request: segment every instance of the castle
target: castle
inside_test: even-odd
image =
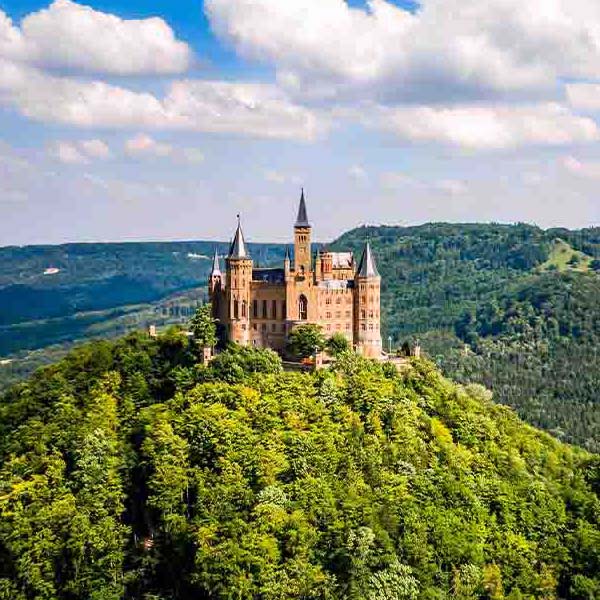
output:
[[[214,316],[228,339],[242,345],[253,345],[281,351],[285,348],[288,336],[295,326],[306,323],[313,323],[321,326],[326,337],[341,332],[356,351],[366,357],[379,358],[382,354],[380,326],[380,278],[370,246],[367,241],[357,266],[352,252],[317,251],[314,258],[311,249],[311,226],[308,220],[304,191],[302,191],[297,217],[294,227],[294,245],[293,262],[287,250],[282,268],[255,268],[247,247],[239,220],[226,260],[225,274],[221,272],[219,256],[216,250],[208,287]]]

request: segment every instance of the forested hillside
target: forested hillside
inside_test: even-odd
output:
[[[198,350],[187,337],[171,331],[155,340],[143,334],[84,346],[11,390],[0,402],[0,598],[13,600],[138,599],[148,600],[342,598],[361,600],[540,599],[591,600],[600,596],[600,465],[598,458],[564,444],[520,422],[510,409],[492,403],[483,387],[452,385],[427,361],[417,361],[403,374],[348,354],[341,358],[333,371],[308,374],[282,372],[280,359],[270,351],[231,348],[207,367],[198,365]]]
[[[600,229],[573,231],[563,229],[545,230],[529,225],[467,224],[428,224],[414,227],[367,227],[348,232],[330,246],[360,250],[367,235],[372,241],[382,278],[382,308],[384,347],[391,335],[394,348],[411,339],[419,338],[425,351],[452,377],[464,382],[481,381],[493,390],[497,401],[514,406],[523,418],[549,430],[562,439],[600,451],[600,406],[595,389],[600,389],[600,372],[596,352],[599,325]],[[202,298],[214,242],[153,243],[149,244],[88,244],[0,249],[0,314],[5,325],[0,325],[0,389],[65,353],[75,341],[98,337],[113,337],[155,323],[159,325],[184,322]],[[263,244],[250,247],[254,259],[261,264],[281,263],[284,246]],[[523,316],[536,337],[528,340],[529,330],[512,314],[515,309]],[[60,269],[52,274],[44,275],[48,268]],[[224,254],[227,244],[219,244],[219,251]]]
[[[397,344],[408,338],[419,338],[425,351],[433,357],[446,374],[462,382],[481,382],[493,390],[496,401],[515,407],[525,420],[549,430],[563,439],[580,444],[596,452],[600,451],[600,362],[597,349],[600,341],[600,230],[544,230],[526,225],[470,225],[432,224],[418,227],[373,227],[358,229],[342,236],[335,245],[359,247],[368,235],[375,250],[382,279],[382,310],[387,332]]]

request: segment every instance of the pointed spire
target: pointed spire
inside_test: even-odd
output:
[[[302,188],[300,201],[297,218],[296,220],[295,227],[311,227],[308,221],[307,214],[305,199],[304,194],[304,189]]]
[[[237,217],[238,223],[234,238],[231,244],[229,254],[229,258],[251,258],[247,249],[241,225],[240,215],[238,213]]]
[[[369,241],[366,241],[365,245],[359,266],[357,272],[357,276],[362,277],[379,277],[379,275],[371,249]]]
[[[221,275],[220,264],[220,260],[217,247],[215,246],[211,275]]]
[[[291,260],[290,255],[289,247],[286,243],[285,251],[285,255],[284,260],[285,261],[289,262]]]

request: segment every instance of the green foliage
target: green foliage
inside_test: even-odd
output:
[[[336,332],[327,340],[326,345],[328,350],[332,356],[337,356],[343,353],[351,350],[351,344],[343,333]]]
[[[190,322],[190,328],[194,336],[195,341],[202,347],[214,347],[217,343],[217,336],[216,321],[212,315],[211,303],[206,303],[199,307]]]
[[[290,354],[297,358],[307,358],[314,354],[315,350],[320,351],[326,347],[326,340],[320,326],[313,324],[304,324],[298,326],[293,329],[288,338],[288,344],[287,349]]]
[[[380,365],[348,352],[341,355],[333,370],[307,374],[281,372],[280,360],[273,352],[232,346],[207,367],[196,364],[195,343],[174,330],[155,339],[136,334],[112,343],[101,342],[82,347],[8,392],[0,401],[0,598],[15,600],[133,599],[189,600],[203,598],[430,600],[437,599],[541,599],[591,600],[600,590],[600,468],[597,457],[565,445],[519,421],[510,409],[492,403],[486,390],[477,385],[461,387],[443,378],[431,363],[416,360],[405,373],[387,373]]]
[[[593,451],[600,451],[600,406],[596,391],[600,385],[600,360],[598,353],[600,327],[598,305],[600,282],[595,272],[595,261],[600,260],[600,229],[579,230],[543,230],[527,225],[429,224],[416,227],[369,227],[369,233],[382,277],[382,317],[385,337],[390,333],[398,345],[419,337],[424,352],[433,358],[447,375],[461,382],[479,382],[492,389],[496,401],[516,408],[521,416],[532,424],[545,428],[566,441],[577,443]],[[364,228],[343,235],[335,245],[359,248],[365,236]]]

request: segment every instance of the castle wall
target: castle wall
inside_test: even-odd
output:
[[[268,347],[278,350],[283,350],[285,346],[287,333],[286,320],[287,307],[286,294],[286,288],[284,284],[275,285],[252,281],[250,292],[250,343],[258,347]]]
[[[354,296],[352,288],[338,289],[317,288],[318,304],[318,322],[323,328],[324,333],[328,338],[335,333],[340,333],[344,334],[350,343],[353,343],[354,329],[353,325],[354,317]]]

